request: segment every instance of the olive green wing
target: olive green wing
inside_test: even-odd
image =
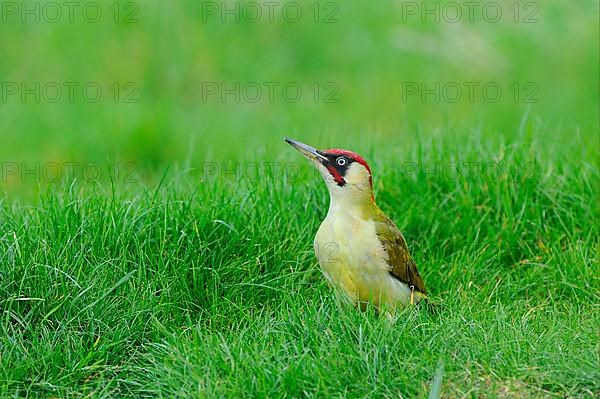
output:
[[[391,220],[382,214],[379,221],[376,222],[376,233],[389,259],[390,271],[391,275],[409,286],[413,286],[416,291],[426,294],[426,290],[424,282],[417,269],[416,264],[410,255],[404,238],[399,230]]]

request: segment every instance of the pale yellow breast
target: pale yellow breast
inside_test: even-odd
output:
[[[389,273],[385,252],[377,237],[375,230],[375,224],[371,221],[360,220],[349,215],[339,214],[329,215],[321,225],[315,238],[315,252],[324,275],[333,286],[341,290],[353,301],[367,301],[371,300],[378,304],[382,300],[386,302],[393,302],[396,294],[397,287]]]

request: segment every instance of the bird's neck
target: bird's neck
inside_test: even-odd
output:
[[[373,215],[375,215],[378,209],[371,192],[364,192],[353,195],[346,195],[338,193],[330,193],[330,198],[329,215],[345,214],[349,214],[358,219],[371,219]]]

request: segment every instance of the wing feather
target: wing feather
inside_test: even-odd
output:
[[[409,286],[414,286],[415,290],[420,292],[426,295],[426,290],[424,282],[418,271],[416,264],[409,253],[405,239],[393,222],[382,213],[380,221],[376,222],[376,232],[381,243],[388,257],[388,261],[391,275]]]

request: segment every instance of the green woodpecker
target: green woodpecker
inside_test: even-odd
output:
[[[322,271],[330,284],[348,300],[364,309],[367,303],[373,303],[379,310],[392,311],[399,307],[417,303],[426,297],[426,288],[414,262],[409,253],[404,237],[392,221],[376,205],[373,194],[371,170],[366,161],[356,153],[339,149],[319,150],[286,137],[285,141],[298,150],[316,166],[326,183],[330,196],[329,210],[316,235],[314,243],[314,249]]]

